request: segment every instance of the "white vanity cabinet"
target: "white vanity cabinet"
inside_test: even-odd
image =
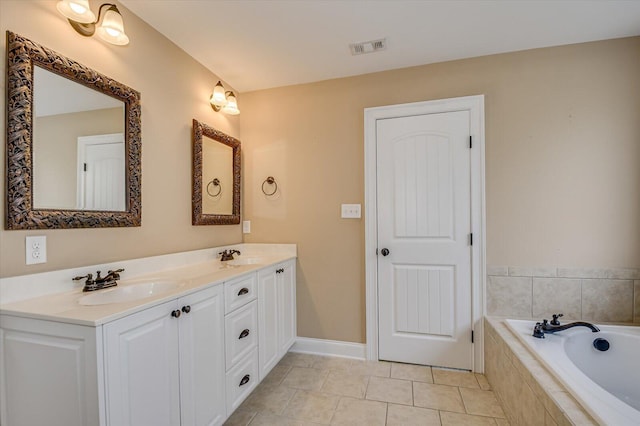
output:
[[[107,424],[120,426],[153,425],[220,425],[226,419],[224,373],[224,333],[223,328],[224,304],[221,286],[216,286],[137,313],[104,325],[104,353]]]
[[[260,381],[264,378],[286,353],[294,343],[296,336],[296,277],[295,260],[290,260],[264,269],[258,272],[258,304],[259,326],[259,361]]]
[[[30,318],[21,311],[3,310],[0,320],[0,426],[54,426],[201,426],[221,425],[286,353],[296,338],[295,259],[275,264],[229,274],[233,269],[225,268],[226,280],[205,281],[159,304],[141,307],[124,317],[116,304],[105,307],[79,306],[77,292],[62,295],[64,302],[59,318],[34,312]],[[49,302],[41,300],[35,302],[41,306]]]

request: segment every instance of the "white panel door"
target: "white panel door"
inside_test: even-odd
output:
[[[472,369],[471,319],[470,174],[470,151],[469,146],[470,124],[469,111],[450,112],[377,120],[377,182],[379,338],[379,359],[463,369]]]
[[[78,139],[79,182],[78,191],[78,208],[90,210],[125,211],[126,207],[125,180],[126,176],[125,167],[125,147],[123,134],[111,134],[80,137]]]
[[[179,300],[178,306],[182,314],[179,319],[180,374],[181,408],[182,425],[207,426],[221,425],[226,417],[225,389],[224,330],[224,303],[222,286],[215,286],[184,297]]]
[[[180,424],[180,410],[178,326],[180,319],[170,316],[177,306],[174,300],[112,322],[104,326],[105,350],[105,368],[108,423],[113,426],[172,426]]]

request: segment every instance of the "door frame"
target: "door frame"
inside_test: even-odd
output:
[[[485,215],[485,146],[484,113],[484,95],[470,96],[368,108],[364,109],[365,199],[365,272],[366,294],[366,355],[368,360],[378,360],[378,327],[377,244],[377,187],[376,120],[457,111],[470,111],[470,128],[473,144],[471,151],[471,229],[473,233],[473,243],[471,257],[472,298],[471,317],[474,336],[473,351],[473,372],[484,372],[483,318],[485,314],[486,270]]]

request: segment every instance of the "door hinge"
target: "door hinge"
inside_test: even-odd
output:
[[[469,139],[469,148],[472,148],[472,137],[470,134]]]
[[[474,343],[474,332],[475,331],[471,330],[471,343]]]
[[[85,171],[86,173],[87,169],[87,163],[83,163],[83,171]]]
[[[471,233],[470,232],[469,237],[470,246],[473,246],[473,233]]]

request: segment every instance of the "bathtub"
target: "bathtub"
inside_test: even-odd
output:
[[[640,365],[638,360],[640,355],[640,327],[626,326],[598,326],[602,331],[595,333],[585,327],[577,327],[554,334],[547,334],[544,339],[534,338],[532,334],[535,321],[507,320],[507,325],[518,337],[567,389],[598,422],[604,425],[621,426],[640,425]],[[605,338],[610,344],[608,351],[598,351],[592,343],[597,338]]]

